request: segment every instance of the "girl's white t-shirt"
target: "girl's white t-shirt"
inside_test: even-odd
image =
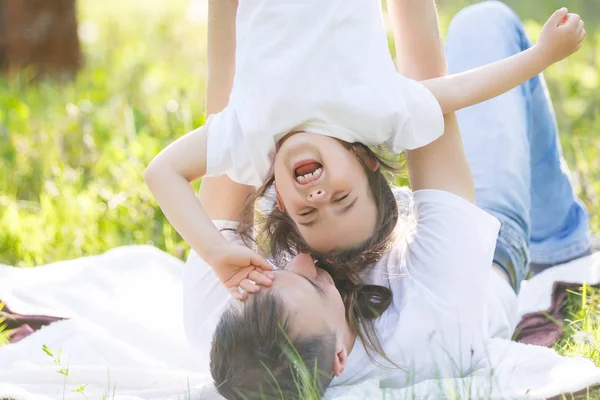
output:
[[[343,374],[333,379],[332,386],[353,384],[368,378],[380,378],[386,386],[402,387],[429,378],[462,376],[477,366],[485,357],[485,342],[492,337],[510,338],[517,321],[517,302],[514,290],[491,269],[494,249],[500,224],[497,219],[464,199],[444,191],[432,190],[411,191],[399,189],[395,191],[408,232],[398,240],[396,246],[364,275],[365,282],[388,287],[393,291],[393,303],[374,324],[384,352],[403,369],[392,368],[382,359],[372,362],[358,338],[349,356]],[[185,328],[187,337],[202,353],[206,360],[207,373],[212,336],[221,315],[228,306],[231,298],[210,267],[196,254],[192,252],[185,267],[183,279]],[[215,221],[217,228],[236,227],[235,222]],[[231,232],[223,231],[226,237],[241,244],[241,239]]]
[[[381,2],[374,0],[240,0],[237,13],[236,34],[236,72],[228,106],[220,113],[211,117],[207,142],[207,176],[227,175],[237,183],[261,186],[272,171],[277,142],[287,133],[300,130],[334,137],[351,143],[360,142],[366,145],[385,145],[395,153],[424,146],[443,134],[443,116],[437,100],[421,83],[405,78],[396,72],[390,53],[381,13]]]

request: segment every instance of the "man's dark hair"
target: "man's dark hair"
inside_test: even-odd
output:
[[[238,307],[232,307],[223,314],[217,327],[213,339],[210,358],[211,374],[218,392],[228,400],[309,400],[320,399],[333,377],[333,366],[335,353],[335,336],[333,332],[325,332],[321,335],[301,337],[290,332],[289,316],[283,303],[273,291],[264,291],[251,296]]]

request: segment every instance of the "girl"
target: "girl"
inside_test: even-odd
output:
[[[269,271],[271,267],[264,259],[245,248],[229,244],[213,225],[188,183],[203,176],[228,175],[234,182],[255,186],[274,180],[278,210],[293,229],[288,232],[298,237],[298,249],[325,256],[344,254],[354,257],[388,238],[395,224],[393,195],[380,169],[381,163],[367,146],[385,145],[393,153],[419,148],[438,138],[444,129],[442,115],[499,95],[543,71],[549,65],[568,56],[579,48],[585,35],[582,22],[576,14],[567,19],[567,9],[558,10],[545,25],[537,45],[502,61],[460,74],[417,83],[396,73],[389,53],[378,2],[354,0],[276,0],[241,0],[237,12],[235,77],[227,108],[210,118],[205,126],[182,137],[160,153],[149,166],[145,175],[148,186],[170,222],[194,250],[217,269],[234,296],[241,297],[236,288],[245,275],[257,268]]]

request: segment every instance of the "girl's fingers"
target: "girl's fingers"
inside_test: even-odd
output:
[[[581,33],[584,29],[584,22],[582,21],[581,20],[578,26],[576,31],[577,33]]]
[[[243,301],[247,298],[247,294],[245,293],[241,293],[238,288],[237,285],[236,287],[230,288],[229,289],[230,295],[234,298],[238,300]]]
[[[579,24],[579,23],[581,20],[580,16],[576,14],[569,14],[569,16],[567,21],[564,26],[570,29],[575,29]]]
[[[260,289],[260,288],[256,283],[249,279],[243,279],[238,286],[242,289],[247,293],[255,293],[261,290]]]
[[[566,20],[568,17],[568,9],[564,7],[552,13],[554,14],[548,19],[557,26],[562,23],[566,22]]]
[[[255,255],[251,260],[252,265],[266,271],[269,271],[273,269],[273,265],[268,261],[259,255]]]
[[[255,271],[250,272],[247,278],[254,282],[258,285],[266,286],[267,287],[271,286],[272,282],[272,278],[268,275],[272,275],[272,273],[268,272],[262,272],[258,270],[253,270]]]

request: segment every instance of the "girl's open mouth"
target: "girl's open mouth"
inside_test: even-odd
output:
[[[311,183],[317,180],[322,176],[323,172],[323,166],[319,162],[312,160],[304,160],[299,162],[294,165],[294,172],[296,181],[300,184],[303,185]]]

